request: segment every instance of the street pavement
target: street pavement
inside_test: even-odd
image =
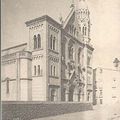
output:
[[[95,106],[94,105],[93,110],[81,112],[73,113],[66,114],[55,116],[42,118],[36,119],[33,120],[120,120],[120,103],[118,103],[111,105],[107,105]]]

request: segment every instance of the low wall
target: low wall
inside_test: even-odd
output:
[[[52,116],[68,113],[80,112],[81,111],[92,110],[92,104],[88,103],[75,103],[71,102],[67,103],[63,102],[54,102],[56,103],[52,102],[2,102],[2,120],[30,120],[38,118]]]

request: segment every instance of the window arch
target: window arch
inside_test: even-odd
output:
[[[41,37],[39,33],[38,35],[38,46],[37,44],[38,48],[41,48]]]
[[[38,48],[37,47],[37,38],[35,34],[34,36],[34,49]]]

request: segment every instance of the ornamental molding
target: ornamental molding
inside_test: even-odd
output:
[[[41,28],[42,30],[43,26],[43,23],[36,23],[32,24],[32,26],[30,28],[30,30],[33,30]]]
[[[51,56],[47,57],[50,58],[48,59],[55,62],[59,62],[59,58],[54,56],[49,55]]]
[[[3,65],[15,64],[16,63],[16,59],[14,59],[10,60],[2,61],[2,65]]]
[[[33,55],[32,57],[32,60],[39,60],[43,58],[43,55],[41,54],[37,55]]]
[[[59,30],[51,25],[48,25],[48,29],[49,28],[54,31],[54,32],[59,33]]]

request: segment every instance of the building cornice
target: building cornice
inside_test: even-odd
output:
[[[27,45],[27,43],[22,43],[24,44],[20,44],[12,47],[7,48],[2,50],[2,52],[15,48]]]
[[[60,24],[49,16],[48,15],[44,15],[44,16],[33,19],[26,22],[25,23],[27,27],[38,22],[41,22],[46,20],[47,21],[55,25],[57,25],[57,27],[62,28],[62,25]]]

